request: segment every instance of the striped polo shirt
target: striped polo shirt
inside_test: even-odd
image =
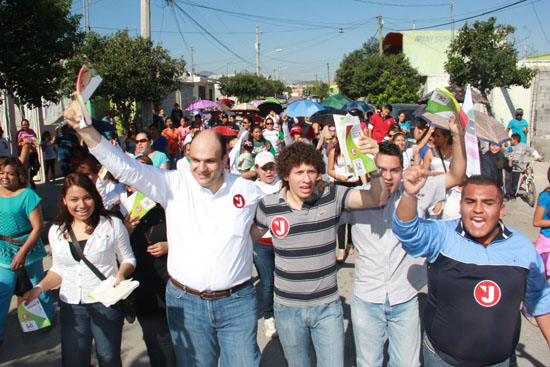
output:
[[[337,228],[339,218],[347,203],[348,188],[341,186],[330,186],[319,192],[316,188],[312,195],[304,202],[301,210],[296,210],[290,207],[286,200],[287,188],[283,189],[277,193],[264,197],[258,206],[256,212],[255,223],[258,228],[270,231],[272,235],[275,255],[275,282],[274,301],[283,305],[297,307],[317,306],[330,303],[338,299],[337,274],[335,252]]]

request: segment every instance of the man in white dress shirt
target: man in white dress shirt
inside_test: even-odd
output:
[[[171,277],[166,290],[167,314],[177,359],[178,366],[218,366],[218,359],[221,366],[259,366],[260,355],[256,340],[257,330],[257,301],[255,289],[250,281],[252,274],[252,243],[249,232],[257,204],[264,194],[253,182],[224,172],[223,164],[226,148],[222,136],[216,132],[208,130],[194,136],[190,151],[190,171],[168,171],[145,165],[129,157],[102,137],[93,127],[79,128],[80,112],[74,103],[64,114],[65,118],[84,140],[98,160],[120,181],[135,187],[139,191],[162,206],[166,211],[167,234],[169,244],[168,271]]]

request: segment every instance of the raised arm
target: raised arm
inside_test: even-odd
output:
[[[360,209],[382,207],[387,203],[389,197],[387,188],[382,175],[378,170],[370,174],[371,180],[371,186],[369,190],[355,189],[350,191],[347,203],[346,208],[351,210]]]
[[[350,192],[347,204],[347,208],[352,210],[354,209],[371,208],[384,206],[387,202],[389,198],[387,187],[382,176],[378,171],[370,173],[371,181],[371,186],[370,190],[359,190],[355,189]],[[360,136],[358,142],[358,147],[363,154],[378,154],[378,144],[375,140],[365,136]]]
[[[81,114],[77,103],[74,101],[64,113],[65,120],[69,122],[70,126],[79,134],[90,149],[91,152],[107,170],[113,174],[119,181],[134,187],[143,194],[158,203],[164,207],[171,194],[171,186],[169,180],[170,175],[176,173],[176,171],[170,171],[143,164],[139,162],[127,155],[118,147],[113,145],[103,138],[96,129],[90,126],[80,129],[80,120]]]
[[[456,115],[454,114],[449,126],[453,140],[452,148],[453,152],[453,158],[449,170],[446,174],[445,179],[445,185],[447,190],[455,186],[462,184],[465,178],[466,168],[466,153],[464,135],[464,131],[461,125],[457,121]]]

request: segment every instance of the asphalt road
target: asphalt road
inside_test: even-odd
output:
[[[23,334],[18,326],[15,313],[16,301],[14,296],[8,317],[3,344],[0,348],[0,366],[25,366],[39,367],[61,366],[60,339],[59,325],[46,335],[33,333]],[[521,336],[517,351],[519,367],[550,366],[550,354],[549,349],[539,330],[523,319],[522,324]],[[354,275],[354,259],[351,255],[340,267],[338,273],[339,288],[344,307],[346,347],[345,354],[345,366],[355,366],[355,356],[352,329],[350,323],[350,302],[353,291]],[[149,366],[148,358],[138,322],[131,324],[125,324],[123,332],[122,358],[124,366]],[[504,220],[506,224],[525,233],[534,244],[538,235],[538,230],[532,227],[532,217],[534,209],[521,200],[506,202],[506,214]],[[268,339],[264,338],[263,319],[259,318],[258,323],[258,343],[262,352],[262,366],[278,367],[286,365],[281,346],[278,339]],[[48,224],[55,215],[61,183],[59,178],[55,184],[46,184],[38,185],[37,192],[43,199],[44,216]],[[541,191],[547,186],[546,173],[550,163],[535,163],[535,171],[537,192]],[[45,258],[45,267],[49,268],[51,262],[50,258]],[[421,302],[425,300],[424,292],[420,297]]]

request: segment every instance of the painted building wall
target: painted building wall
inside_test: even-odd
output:
[[[441,31],[406,31],[400,32],[403,36],[403,52],[409,59],[413,67],[417,68],[420,74],[425,76],[445,73],[443,66],[447,59],[446,51],[451,41],[451,30],[443,30]]]

